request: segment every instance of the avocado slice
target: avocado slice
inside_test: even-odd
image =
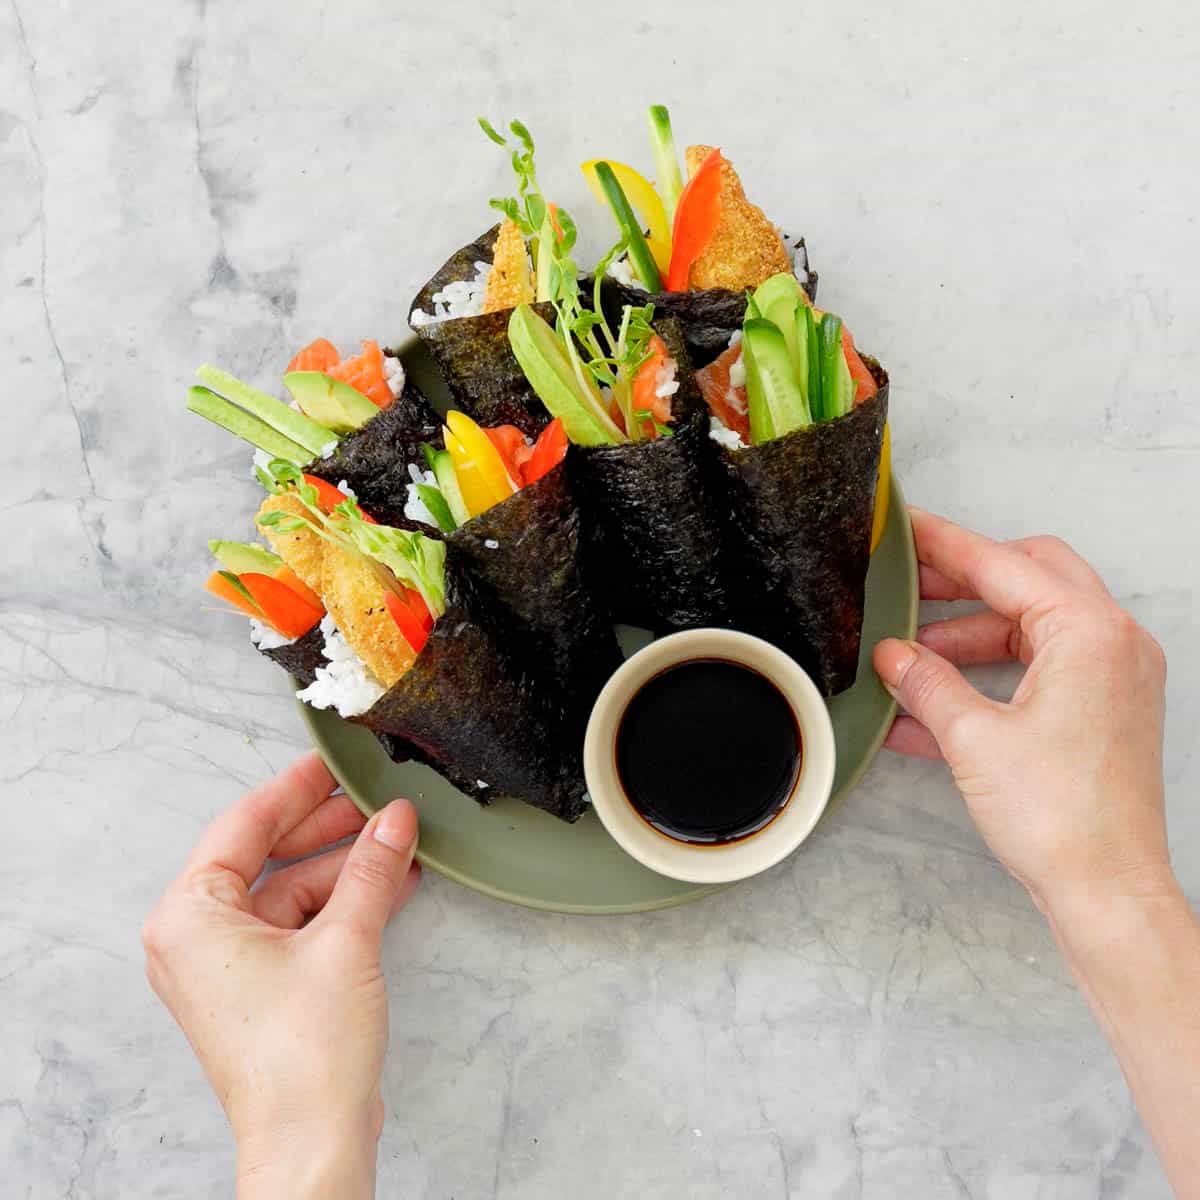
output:
[[[348,384],[317,371],[297,371],[284,374],[283,382],[306,415],[334,432],[345,434],[359,429],[379,413],[380,409],[370,400]]]
[[[336,439],[330,430],[266,393],[242,382],[230,374],[209,365],[203,365],[197,372],[200,379],[212,389],[273,428],[291,441],[303,447],[308,453],[307,461],[322,455]]]
[[[509,339],[514,354],[531,386],[553,416],[559,417],[569,440],[577,445],[605,445],[625,442],[625,437],[605,410],[601,396],[590,378],[581,370],[578,374],[559,337],[547,322],[527,305],[519,305],[513,310],[508,327]]]
[[[223,569],[236,575],[247,573],[261,573],[273,576],[283,565],[283,559],[259,545],[220,540],[212,540],[207,544],[210,551]]]
[[[309,463],[315,456],[306,449],[255,416],[236,406],[206,387],[194,386],[189,389],[187,406],[189,410],[216,424],[276,458],[280,458],[299,466]]]

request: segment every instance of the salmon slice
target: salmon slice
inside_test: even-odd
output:
[[[389,387],[384,370],[382,350],[376,342],[365,339],[362,343],[363,350],[360,355],[348,358],[326,368],[324,372],[332,378],[348,384],[381,408],[386,408],[392,403],[394,398]]]
[[[288,365],[287,372],[302,371],[310,371],[325,372],[339,362],[341,356],[334,345],[326,339],[318,338],[299,351]]]
[[[728,348],[713,362],[696,373],[696,380],[711,413],[722,421],[725,426],[738,433],[744,443],[750,444],[750,432],[745,388],[733,386],[730,376],[731,369],[741,354],[741,345],[737,344]]]

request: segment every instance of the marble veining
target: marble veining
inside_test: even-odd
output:
[[[0,6],[0,338],[5,366],[0,603],[0,784],[0,1146],[5,1196],[87,1198],[228,1196],[233,1154],[223,1119],[190,1052],[143,982],[137,926],[209,818],[305,745],[301,724],[276,672],[249,650],[242,625],[205,609],[205,539],[248,532],[254,494],[243,453],[182,409],[192,368],[206,359],[267,382],[302,340],[402,337],[407,302],[434,263],[489,222],[486,198],[508,190],[504,161],[472,127],[475,113],[524,117],[536,132],[543,183],[591,227],[589,250],[607,234],[574,165],[600,152],[647,164],[643,107],[669,101],[682,139],[723,144],[756,199],[808,240],[825,299],[892,372],[897,466],[910,498],[1001,535],[1051,528],[1077,545],[1167,648],[1172,667],[1166,760],[1175,861],[1193,899],[1200,899],[1200,663],[1195,626],[1200,410],[1185,386],[1199,365],[1198,186],[1192,117],[1200,19],[1167,0],[1104,13],[1087,4],[829,8],[771,4],[738,13],[708,0],[682,7],[437,4],[135,3],[11,0]],[[1169,1194],[1123,1082],[1035,911],[988,856],[942,771],[884,757],[802,854],[762,878],[689,908],[610,921],[510,909],[431,877],[387,941],[393,1028],[379,1194],[443,1199],[633,1196],[1156,1200]],[[990,671],[979,682],[1002,695],[1012,673]]]

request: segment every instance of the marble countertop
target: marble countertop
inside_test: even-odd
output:
[[[202,610],[206,537],[245,527],[255,497],[242,452],[182,408],[193,366],[207,359],[267,381],[301,341],[401,335],[407,301],[437,260],[487,223],[486,198],[508,189],[503,160],[472,127],[475,113],[524,117],[535,131],[545,187],[595,223],[574,164],[598,152],[648,164],[643,108],[670,102],[680,139],[723,144],[759,203],[807,236],[825,299],[892,371],[896,466],[911,498],[999,536],[1053,530],[1076,545],[1166,646],[1171,662],[1167,768],[1175,860],[1192,897],[1200,899],[1200,656],[1195,635],[1200,405],[1180,384],[1200,367],[1199,178],[1193,149],[1197,14],[1159,0],[1099,12],[1089,3],[875,5],[871,18],[834,7],[686,5],[419,4],[9,1],[0,7],[0,338],[6,370],[0,507],[5,517],[0,644],[4,832],[0,848],[0,1144],[7,1196],[228,1196],[233,1155],[224,1120],[185,1043],[144,983],[137,927],[208,819],[303,748],[304,730],[277,672],[247,647],[243,629]],[[379,1194],[440,1200],[503,1197],[1162,1198],[1169,1193],[1121,1078],[1034,909],[985,852],[943,770],[885,756],[801,854],[764,877],[685,909],[622,919],[573,919],[503,906],[431,876],[386,943],[393,1019]],[[1012,678],[995,671],[978,678],[1000,692]]]

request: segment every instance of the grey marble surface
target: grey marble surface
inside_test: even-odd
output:
[[[208,359],[268,381],[302,340],[399,336],[408,299],[435,261],[486,223],[485,198],[508,187],[502,162],[473,127],[474,114],[522,115],[536,130],[545,186],[597,226],[573,164],[598,152],[649,164],[641,113],[649,101],[671,102],[681,139],[723,144],[766,209],[808,237],[826,301],[892,370],[897,467],[911,498],[998,535],[1054,530],[1078,545],[1168,649],[1171,666],[1167,761],[1174,855],[1192,898],[1200,897],[1200,656],[1196,648],[1199,272],[1194,118],[1200,18],[1184,3],[848,6],[578,5],[467,4],[9,0],[0,6],[0,343],[5,364],[0,649],[3,829],[0,848],[0,1192],[25,1197],[228,1196],[233,1158],[224,1120],[185,1044],[143,982],[137,926],[206,821],[305,745],[300,722],[276,672],[249,651],[241,626],[201,611],[206,537],[247,526],[254,495],[241,450],[182,410],[193,365]],[[801,855],[764,877],[687,909],[623,919],[576,919],[507,908],[431,876],[387,941],[394,1038],[386,1074],[380,1194],[439,1200],[508,1197],[1164,1198],[1169,1193],[1119,1074],[1036,913],[983,849],[941,769],[885,757]]]

